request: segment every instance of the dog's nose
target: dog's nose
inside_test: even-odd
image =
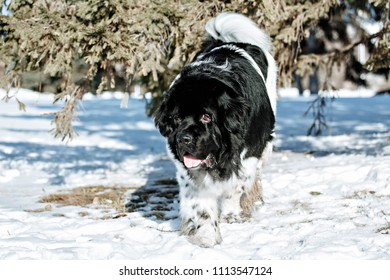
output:
[[[187,145],[192,143],[193,139],[193,137],[187,133],[179,133],[177,136],[177,141],[182,144],[186,144]]]

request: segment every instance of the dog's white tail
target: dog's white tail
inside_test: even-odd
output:
[[[263,50],[266,56],[268,63],[268,73],[266,81],[267,92],[269,97],[274,114],[276,115],[276,106],[277,92],[276,87],[277,67],[274,59],[270,53],[271,49],[271,38],[251,20],[243,15],[227,12],[223,13],[212,19],[206,24],[205,28],[208,34],[216,40],[220,40],[226,43],[232,42],[239,43],[248,43],[257,46]]]
[[[269,53],[271,50],[271,41],[269,36],[262,30],[250,19],[240,14],[226,12],[220,14],[216,17],[207,22],[205,28],[208,34],[216,40],[220,40],[224,42],[229,42],[246,43],[258,46]]]

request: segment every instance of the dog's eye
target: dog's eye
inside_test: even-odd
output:
[[[203,124],[207,124],[211,122],[212,120],[211,116],[207,114],[203,114],[200,119],[200,120]]]

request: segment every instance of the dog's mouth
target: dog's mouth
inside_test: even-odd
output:
[[[209,154],[205,159],[201,159],[194,156],[190,154],[187,154],[183,155],[183,162],[186,168],[189,169],[197,169],[202,166],[205,166],[209,168],[212,168],[215,164],[216,163],[213,155]]]

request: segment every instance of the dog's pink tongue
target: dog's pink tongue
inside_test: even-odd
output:
[[[186,155],[184,156],[183,157],[185,166],[188,168],[193,168],[199,166],[201,163],[203,161],[190,155]]]

